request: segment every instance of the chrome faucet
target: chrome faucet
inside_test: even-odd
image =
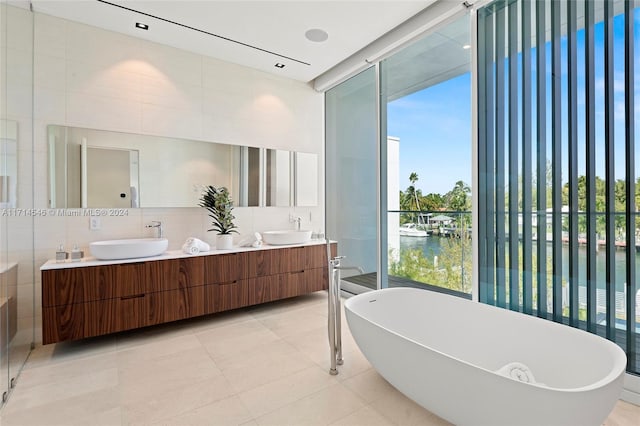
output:
[[[152,221],[152,223],[147,225],[146,224],[146,228],[157,228],[158,232],[157,233],[157,238],[163,238],[164,236],[163,229],[163,225],[161,221]]]
[[[301,228],[301,223],[302,219],[300,216],[296,216],[290,215],[290,222],[294,222],[295,224],[295,230],[300,230]]]

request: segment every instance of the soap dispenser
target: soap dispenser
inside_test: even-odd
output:
[[[83,257],[84,253],[78,248],[77,244],[74,244],[74,246],[71,252],[71,261],[75,261],[73,262],[80,261]]]
[[[68,257],[68,254],[65,250],[64,252],[64,248],[63,244],[60,244],[57,251],[56,252],[56,262],[63,263],[61,262],[65,262]]]

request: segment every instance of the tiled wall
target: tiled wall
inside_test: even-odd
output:
[[[316,92],[308,85],[177,49],[41,14],[34,14],[34,166],[34,207],[45,209],[47,205],[47,150],[46,125],[55,124],[256,146],[316,153],[323,164],[323,95]],[[48,214],[35,217],[35,269],[53,256],[57,246],[63,243],[68,250],[76,243],[87,252],[89,242],[102,239],[152,236],[154,231],[143,227],[153,220],[163,220],[171,249],[178,249],[187,237],[194,236],[213,242],[214,234],[206,232],[210,223],[204,209],[197,208],[129,209],[125,217],[102,217],[100,231],[89,231],[89,217],[55,216]],[[302,227],[320,231],[324,225],[323,174],[321,166],[317,192],[321,195],[318,207],[238,208],[234,210],[241,235],[271,229],[291,228],[289,213],[302,216]],[[28,238],[29,229],[18,218],[11,227],[18,241]],[[36,325],[40,324],[40,277],[36,270]],[[15,248],[14,257],[26,266],[26,253]]]

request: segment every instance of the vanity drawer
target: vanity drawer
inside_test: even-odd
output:
[[[87,318],[87,307],[88,303],[79,303],[66,305],[48,307],[44,307],[42,311],[42,334],[43,344],[55,343],[60,341],[75,340],[87,337],[85,330],[85,324],[88,323]]]
[[[271,249],[269,250],[261,250],[245,253],[246,258],[243,278],[248,278],[261,277],[278,274],[281,270],[281,266],[283,262],[283,253],[286,249]]]
[[[162,265],[163,272],[162,273],[163,277],[161,281],[163,290],[174,290],[192,287],[203,286],[205,283],[205,258],[201,256],[198,257],[174,259],[164,261]]]
[[[248,304],[249,284],[249,280],[234,280],[228,282],[212,285],[205,286],[205,309],[206,313],[212,313],[225,311],[247,306]]]
[[[113,268],[115,272],[115,297],[123,297],[161,291],[163,287],[164,272],[163,263],[156,261],[150,261],[146,262],[141,262],[129,263],[105,266],[104,268]]]
[[[248,285],[249,288],[248,293],[248,305],[254,305],[262,303],[269,302],[280,299],[283,285],[283,275],[269,275],[271,276],[259,277],[250,279]]]
[[[96,336],[158,324],[165,322],[165,307],[164,292],[124,296],[106,300],[91,302],[85,304],[87,311],[86,337]]]
[[[180,320],[197,316],[205,315],[205,286],[198,286],[182,289],[162,292],[163,318],[164,322]]]
[[[83,267],[48,270],[42,272],[42,301],[43,307],[54,306],[84,302],[115,297],[116,293],[115,283],[116,277],[116,271],[113,266],[99,266],[95,267]]]
[[[291,273],[283,275],[283,284],[281,292],[281,297],[284,298],[292,297],[328,288],[326,281],[326,276],[323,272],[324,268],[315,268],[313,269],[309,269],[291,272]]]
[[[228,254],[208,256],[203,257],[205,260],[204,266],[205,284],[212,284],[227,283],[239,280],[244,278],[245,273],[244,271],[247,266],[247,253],[232,253]]]

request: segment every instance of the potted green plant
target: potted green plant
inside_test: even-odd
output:
[[[216,241],[216,249],[232,249],[232,237],[231,233],[236,232],[236,227],[233,222],[235,218],[232,213],[233,205],[228,189],[224,187],[217,188],[210,185],[204,188],[200,201],[199,206],[207,209],[212,220],[212,228],[207,231],[217,231],[218,235]]]

